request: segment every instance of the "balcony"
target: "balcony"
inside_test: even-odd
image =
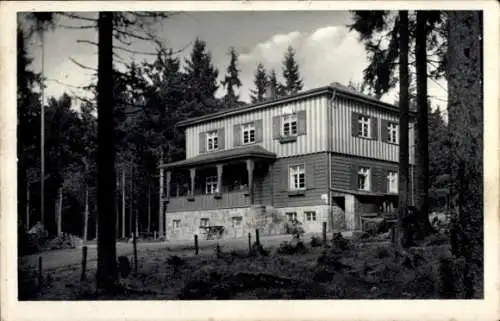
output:
[[[224,209],[228,208],[249,207],[251,203],[248,191],[232,191],[230,192],[221,193],[217,195],[211,194],[198,194],[191,198],[189,196],[171,197],[166,205],[166,211],[171,212],[205,210]]]

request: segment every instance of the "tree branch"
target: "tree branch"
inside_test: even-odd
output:
[[[98,20],[96,19],[88,18],[84,17],[74,14],[66,12],[57,12],[57,14],[70,18],[75,19],[86,21],[95,22],[96,24]]]
[[[146,52],[142,51],[138,51],[134,50],[119,46],[113,46],[113,48],[127,52],[132,54],[136,54],[152,56],[156,56],[157,54],[158,53]]]
[[[76,89],[89,90],[89,87],[87,86],[77,86],[65,83],[59,80],[50,78],[47,78],[44,80],[57,83],[64,86]]]
[[[147,41],[151,41],[153,39],[145,37],[137,35],[138,34],[128,32],[128,31],[117,29],[115,29],[115,33],[116,32],[122,35],[129,37],[135,38],[139,40]]]
[[[58,28],[59,27],[67,29],[93,29],[97,28],[97,25],[90,25],[78,26],[74,26],[58,24]]]
[[[85,40],[76,40],[77,43],[91,44],[92,45],[98,46],[98,43],[93,41]]]
[[[74,59],[72,57],[68,58],[75,64],[80,67],[87,70],[91,70],[95,72],[97,72],[97,69],[90,67],[89,67],[78,62]]]

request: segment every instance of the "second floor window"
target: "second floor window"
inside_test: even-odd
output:
[[[391,143],[397,144],[398,142],[399,135],[398,124],[394,123],[388,123],[388,128],[387,126],[388,134],[388,141]]]
[[[361,167],[358,172],[358,176],[357,174],[358,180],[358,189],[361,190],[369,191],[370,189],[370,169],[365,167]]]
[[[398,193],[398,173],[395,171],[390,171],[388,174],[387,178],[388,188],[388,192],[391,193]]]
[[[218,192],[217,180],[217,176],[208,176],[206,179],[206,194],[213,194],[217,192]]]
[[[297,129],[297,115],[295,114],[291,114],[283,116],[282,121],[282,136],[286,137],[289,136],[296,136],[298,132]]]
[[[370,118],[366,116],[359,116],[358,121],[358,136],[365,138],[369,138],[371,137],[370,132],[371,134],[370,122]]]
[[[255,125],[252,123],[248,123],[250,124],[246,124],[242,125],[241,129],[242,135],[242,140],[243,144],[255,143]]]
[[[298,166],[294,166],[290,167],[289,174],[289,186],[291,191],[305,189],[305,169],[304,165],[296,165]]]
[[[218,132],[216,131],[211,131],[206,134],[206,147],[207,151],[217,150],[218,148]]]

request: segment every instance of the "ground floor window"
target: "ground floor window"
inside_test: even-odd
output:
[[[297,221],[297,213],[295,212],[289,212],[285,214],[287,215],[286,216],[288,220],[288,221],[293,222]]]
[[[201,227],[205,227],[209,225],[209,219],[207,218],[201,218],[200,221],[200,225]]]
[[[180,229],[181,225],[180,222],[181,224],[181,220],[173,220],[173,228],[176,229]]]
[[[238,217],[232,217],[232,223],[233,227],[238,227],[240,226],[242,221],[242,217],[240,216],[236,216]]]
[[[305,217],[307,221],[316,221],[316,212],[312,211],[306,211],[305,213]]]
[[[391,193],[398,193],[398,173],[395,171],[390,171],[388,174],[387,178],[388,186],[388,192]]]
[[[300,190],[306,189],[305,188],[305,166],[303,165],[299,165],[295,166],[291,166],[289,169],[289,187],[291,191]]]

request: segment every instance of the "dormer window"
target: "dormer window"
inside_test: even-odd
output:
[[[211,131],[206,134],[206,147],[207,151],[211,151],[219,149],[218,148],[218,131]]]
[[[297,136],[298,133],[297,128],[297,114],[291,114],[287,115],[284,115],[282,119],[282,133],[281,133],[283,137]]]

